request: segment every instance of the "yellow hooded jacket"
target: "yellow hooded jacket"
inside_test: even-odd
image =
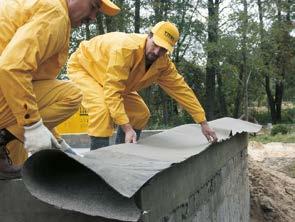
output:
[[[26,125],[38,121],[40,118],[32,85],[32,81],[37,80],[44,80],[55,79],[61,68],[65,63],[68,55],[68,47],[70,35],[70,22],[66,0],[0,0],[0,7],[0,89],[19,125]]]
[[[83,41],[76,52],[72,55],[68,63],[68,67],[71,71],[68,76],[74,80],[75,78],[75,70],[82,68],[91,76],[103,87],[105,102],[110,112],[110,114],[114,122],[119,125],[126,124],[129,120],[124,107],[122,95],[127,94],[134,91],[138,91],[154,83],[157,84],[189,112],[196,122],[201,122],[205,120],[205,114],[203,109],[193,92],[185,82],[183,77],[179,74],[170,58],[167,54],[157,59],[147,71],[145,67],[145,46],[147,35],[143,34],[130,34],[116,32],[98,36],[88,41]]]

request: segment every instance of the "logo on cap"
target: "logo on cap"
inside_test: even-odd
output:
[[[165,31],[165,36],[169,38],[170,40],[174,42],[175,41],[175,37],[174,39],[173,34],[172,36],[169,32]]]

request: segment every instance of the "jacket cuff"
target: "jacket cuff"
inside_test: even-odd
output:
[[[197,114],[192,116],[192,117],[196,123],[202,123],[200,122],[206,121],[205,113],[201,113]]]
[[[117,125],[121,125],[129,123],[129,119],[127,115],[126,114],[124,115],[119,116],[113,118],[115,119],[113,119],[114,121]]]

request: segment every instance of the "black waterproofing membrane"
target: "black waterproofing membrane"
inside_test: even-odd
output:
[[[59,208],[80,212],[89,215],[124,221],[138,221],[142,213],[135,203],[134,194],[140,190],[143,185],[157,174],[164,170],[193,156],[198,155],[211,146],[203,135],[199,124],[189,124],[176,127],[165,131],[142,140],[137,144],[125,144],[115,145],[85,153],[83,157],[64,153],[53,149],[40,151],[31,156],[24,165],[23,172],[23,180],[27,188],[31,194],[42,201]],[[258,132],[261,126],[240,120],[229,118],[223,118],[209,122],[210,127],[214,128],[220,142],[228,139],[237,133],[247,132],[251,133]]]

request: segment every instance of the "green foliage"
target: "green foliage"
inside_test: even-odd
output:
[[[190,86],[201,101],[204,101],[205,87],[203,83],[205,82],[205,72],[204,68],[191,62],[184,60],[181,61],[181,62],[176,65],[178,65],[177,68],[179,72],[183,75],[185,80],[189,86]]]
[[[287,134],[281,135],[283,134],[278,134],[274,136],[268,135],[260,135],[255,137],[251,137],[250,139],[256,141],[266,144],[266,143],[275,142],[292,143],[294,143],[295,139],[295,133],[289,133],[291,134]]]
[[[177,114],[173,115],[173,119],[170,119],[170,120],[166,125],[163,121],[162,115],[159,115],[159,113],[155,113],[151,116],[150,120],[146,129],[167,129],[180,125],[194,123],[193,119],[191,117],[185,110],[181,111]]]
[[[295,123],[295,107],[293,108],[287,109],[282,111],[283,118],[282,122],[287,123]]]
[[[276,135],[280,133],[281,134],[287,134],[289,132],[289,128],[285,125],[281,124],[277,124],[276,126],[275,124],[271,130],[271,134],[272,136]]]
[[[293,124],[278,124],[280,125],[275,125],[273,129],[275,128],[279,128],[280,133],[276,133],[275,135],[272,135],[272,131],[268,130],[264,130],[261,134],[260,132],[257,136],[251,136],[250,139],[251,140],[260,142],[265,144],[267,143],[274,142],[293,143],[295,142],[295,125]],[[281,131],[287,132],[286,131],[287,128],[288,132],[289,133],[282,134]]]
[[[281,123],[290,124],[295,124],[295,107],[291,107],[293,108],[286,108],[282,110],[282,119]],[[257,111],[252,111],[252,116],[261,124],[266,124],[271,122],[271,120],[269,112],[267,109],[262,109],[264,110],[259,112]]]
[[[253,111],[252,114],[258,122],[260,124],[264,124],[271,123],[271,121],[270,114],[268,110],[265,111],[259,112],[257,112]]]

